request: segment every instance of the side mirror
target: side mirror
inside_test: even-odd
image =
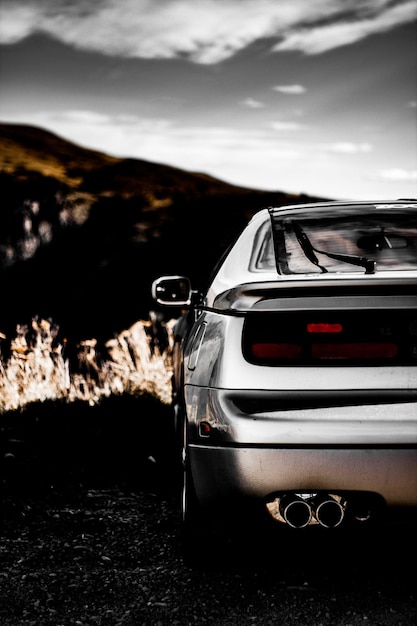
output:
[[[158,304],[166,306],[180,306],[185,307],[191,305],[192,293],[190,280],[186,277],[182,276],[162,276],[154,281],[152,284],[152,297]]]

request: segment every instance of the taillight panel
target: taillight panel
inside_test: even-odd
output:
[[[252,363],[277,366],[284,365],[378,365],[388,364],[405,365],[417,364],[417,344],[416,327],[417,313],[413,310],[377,310],[330,311],[268,312],[248,314],[244,324],[243,341],[243,351],[245,359]]]
[[[325,322],[309,322],[306,326],[308,333],[317,334],[317,333],[324,334],[329,334],[338,333],[342,332],[343,328],[342,324],[338,322],[331,323]]]
[[[326,360],[340,359],[345,360],[355,359],[360,360],[369,360],[394,359],[398,354],[398,344],[390,342],[353,342],[351,343],[313,343],[311,346],[311,353],[314,358]]]
[[[250,344],[250,349],[251,353],[255,359],[266,359],[271,360],[278,359],[288,360],[299,359],[302,355],[303,346],[301,344],[293,343],[262,342],[261,342]]]

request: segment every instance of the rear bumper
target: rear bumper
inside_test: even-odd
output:
[[[292,491],[299,492],[324,491],[333,493],[352,492],[370,492],[381,496],[388,507],[417,507],[417,448],[398,446],[390,448],[382,447],[298,447],[259,447],[207,446],[191,443],[189,450],[191,470],[198,498],[203,506],[209,506],[217,502],[233,500],[241,498],[263,500],[275,493]]]
[[[291,492],[300,493],[323,492],[338,494],[365,492],[377,495],[389,507],[417,507],[417,406],[415,390],[356,391],[312,392],[299,391],[295,393],[277,391],[230,390],[191,386],[186,386],[186,411],[190,466],[196,491],[201,504],[209,506],[220,501],[269,499],[273,494]]]

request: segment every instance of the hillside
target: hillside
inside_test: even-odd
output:
[[[76,338],[99,337],[107,338],[146,316],[153,305],[149,295],[152,279],[163,273],[183,273],[189,276],[197,287],[203,286],[214,264],[253,213],[266,206],[311,201],[318,198],[241,188],[203,174],[137,159],[121,159],[78,146],[47,131],[29,126],[0,124],[0,178],[2,193],[0,216],[0,267],[3,298],[0,320],[0,332],[11,333],[17,323],[28,323],[36,314],[51,319],[62,328],[66,335]]]
[[[93,191],[99,194],[109,192],[126,198],[139,193],[144,195],[159,192],[197,196],[202,194],[239,193],[247,190],[228,184],[204,174],[187,172],[177,168],[137,159],[125,159],[113,157],[100,152],[83,148],[59,137],[51,132],[30,126],[10,124],[0,124],[0,171],[17,176],[19,180],[24,181],[26,177],[36,175],[44,177],[51,177],[60,183],[73,190]]]

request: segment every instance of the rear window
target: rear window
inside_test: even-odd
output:
[[[352,272],[371,273],[392,270],[417,270],[417,230],[416,205],[388,204],[381,204],[371,205],[348,205],[305,209],[284,215],[279,209],[270,209],[271,221],[260,229],[254,248],[251,267],[254,271],[270,271],[276,269],[282,274],[341,272]]]

